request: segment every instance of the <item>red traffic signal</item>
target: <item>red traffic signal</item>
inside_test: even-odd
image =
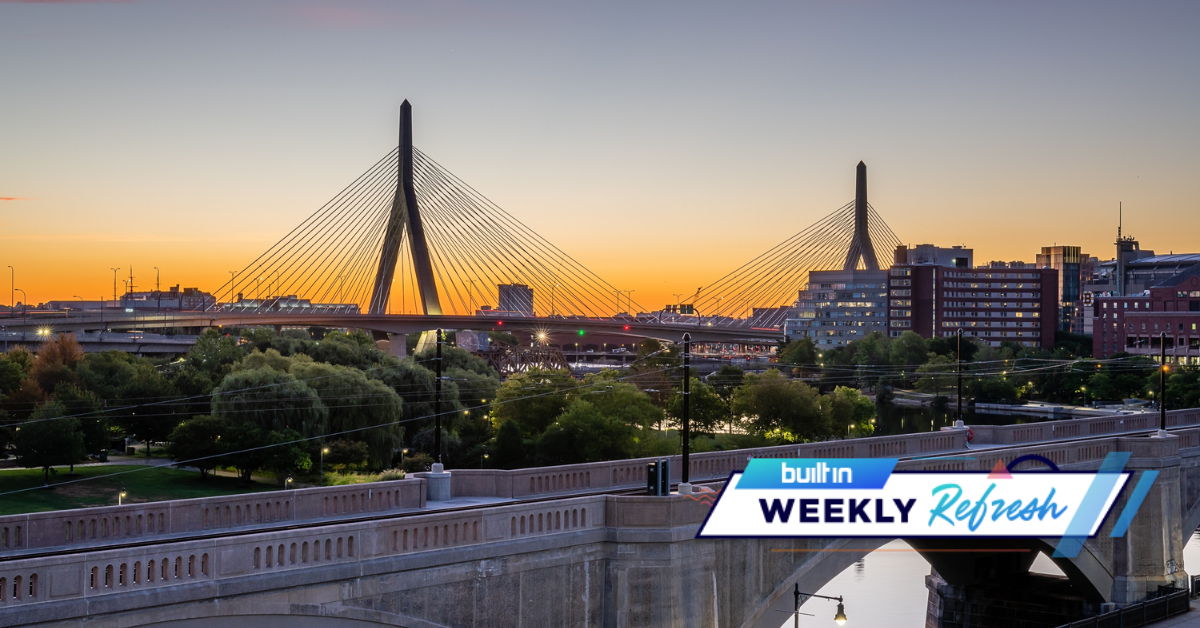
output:
[[[623,326],[623,328],[625,331],[629,331],[630,329],[630,325],[627,324]]]

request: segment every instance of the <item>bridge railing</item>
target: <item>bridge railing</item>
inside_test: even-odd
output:
[[[14,515],[0,517],[0,554],[16,550],[68,546],[94,547],[99,543],[117,543],[139,538],[175,535],[286,521],[299,521],[350,513],[382,512],[423,507],[425,503],[425,480],[415,478],[364,484],[273,491],[204,498],[141,503]]]
[[[989,444],[998,445],[1031,443],[1098,436],[1158,428],[1160,419],[1157,413],[1140,413],[1088,418],[1081,418],[1002,426],[980,425],[969,426],[974,434],[971,444],[976,445]],[[1167,411],[1167,429],[1194,426],[1200,426],[1200,409]],[[943,428],[943,432],[960,431],[953,428]]]
[[[533,496],[618,488],[634,488],[645,485],[647,466],[658,458],[635,459],[511,470],[477,469],[453,470],[452,493],[455,497],[523,498]],[[733,471],[743,469],[750,458],[895,457],[918,456],[966,449],[966,430],[949,431],[852,439],[700,453],[691,454],[689,479],[694,481],[724,479]],[[672,481],[682,480],[682,455],[670,456]]]

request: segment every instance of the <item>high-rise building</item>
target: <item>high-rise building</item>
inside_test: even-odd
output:
[[[1057,272],[1051,269],[964,269],[922,265],[892,266],[887,277],[887,328],[890,336],[897,337],[906,331],[913,331],[926,338],[954,336],[961,327],[965,336],[997,346],[1006,341],[1028,346],[1053,347],[1058,312],[1057,301]]]
[[[1036,264],[1039,269],[1052,269],[1058,272],[1059,329],[1074,333],[1085,333],[1082,316],[1083,312],[1081,287],[1082,283],[1081,270],[1082,260],[1089,258],[1076,246],[1056,246],[1042,247],[1042,252],[1036,256]]]
[[[498,308],[501,312],[529,316],[534,316],[534,291],[526,285],[520,284],[503,284],[498,286]]]
[[[842,346],[876,331],[886,332],[886,320],[887,270],[810,271],[807,289],[801,291],[788,317],[785,332],[791,341],[810,337],[817,346]]]

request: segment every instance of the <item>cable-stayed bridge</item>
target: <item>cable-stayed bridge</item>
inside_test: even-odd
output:
[[[413,146],[412,106],[406,101],[401,107],[398,145],[332,199],[241,270],[233,272],[215,294],[218,305],[210,311],[158,315],[109,313],[53,322],[56,331],[114,328],[194,327],[248,325],[353,327],[381,334],[417,332],[434,328],[532,330],[548,333],[585,331],[676,340],[688,332],[699,342],[763,343],[781,340],[784,314],[805,286],[810,269],[879,269],[876,243],[886,252],[900,241],[866,200],[865,164],[859,163],[856,199],[690,296],[694,314],[648,312],[631,298]],[[45,326],[45,318],[31,317],[23,322],[7,321],[9,331]],[[504,288],[511,295],[507,300],[497,292]]]

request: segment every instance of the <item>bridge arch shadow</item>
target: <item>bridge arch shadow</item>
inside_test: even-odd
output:
[[[1093,540],[1089,540],[1076,558],[1053,558],[1055,539],[1020,539],[992,538],[972,539],[939,538],[935,539],[902,539],[928,562],[933,570],[949,584],[960,586],[982,586],[1007,580],[1016,581],[1030,573],[1030,568],[1039,553],[1046,554],[1062,572],[1073,589],[1089,603],[1096,604],[1109,601],[1114,579],[1106,567]],[[794,570],[777,585],[747,616],[741,628],[778,628],[794,605],[794,587],[798,584],[802,591],[817,592],[852,565],[895,539],[891,538],[840,539],[823,548],[797,554],[793,562]],[[987,550],[973,553],[970,549]]]

